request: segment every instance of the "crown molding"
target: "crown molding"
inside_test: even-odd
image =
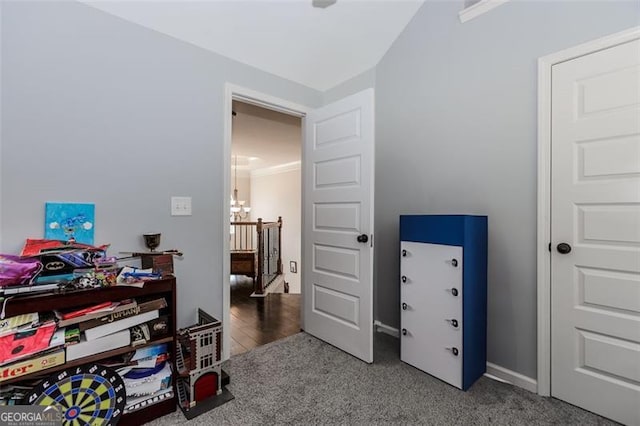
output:
[[[459,18],[462,23],[466,22],[479,16],[509,1],[510,0],[480,0],[480,1],[466,8],[459,12]]]

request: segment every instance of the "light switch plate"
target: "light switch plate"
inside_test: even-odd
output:
[[[192,197],[186,197],[182,196],[178,197],[171,197],[171,216],[192,216]]]

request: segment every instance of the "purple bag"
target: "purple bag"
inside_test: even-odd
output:
[[[0,254],[0,288],[12,286],[32,284],[30,283],[36,275],[42,270],[42,265],[37,259],[31,258],[21,258],[17,256]]]

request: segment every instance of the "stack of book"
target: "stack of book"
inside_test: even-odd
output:
[[[132,344],[132,334],[134,335],[136,344],[147,343],[152,337],[151,333],[147,332],[142,339],[138,337],[138,330],[149,330],[149,327],[154,328],[160,319],[160,310],[167,306],[165,299],[162,298],[139,303],[134,300],[127,300],[114,303],[108,302],[69,312],[56,312],[59,327],[71,327],[77,330],[79,337],[78,343],[67,346],[67,362]],[[165,317],[165,329],[167,329]]]
[[[171,385],[172,377],[172,373],[167,344],[160,344],[150,346],[137,350],[131,359],[130,366],[118,369],[118,372],[123,378],[126,390],[127,400],[124,412],[129,413],[166,399],[173,397],[173,389]]]
[[[0,326],[0,360],[2,365],[22,359],[47,349],[56,329],[56,324],[51,316],[43,315],[32,313],[33,314],[22,315],[5,319]]]
[[[65,360],[65,354],[64,349],[60,349],[60,333],[56,333],[56,324],[51,315],[31,313],[3,319],[0,323],[0,383],[18,377],[63,364]]]
[[[114,302],[107,302],[69,311],[55,311],[51,313],[33,313],[0,320],[0,383],[22,376],[61,365],[67,362],[124,347],[145,344],[170,332],[168,317],[160,314],[161,309],[166,308],[167,304],[164,297],[140,302],[131,299]]]

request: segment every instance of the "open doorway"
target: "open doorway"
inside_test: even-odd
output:
[[[279,98],[228,83],[225,85],[224,120],[224,161],[223,188],[231,188],[232,101],[238,101],[301,118],[304,129],[301,168],[302,182],[302,249],[301,264],[297,266],[302,286],[300,327],[305,331],[367,362],[373,362],[373,245],[374,214],[373,209],[374,179],[374,89],[368,89],[314,109]],[[230,238],[228,216],[223,222],[222,251],[225,255],[222,272],[223,348],[224,358],[228,360],[231,350],[230,277]],[[223,211],[229,212],[231,190],[222,201]]]
[[[240,101],[235,99],[232,103],[230,202],[230,352],[232,356],[296,333],[300,330],[301,283],[300,278],[301,246],[301,180],[302,133],[301,118]]]

